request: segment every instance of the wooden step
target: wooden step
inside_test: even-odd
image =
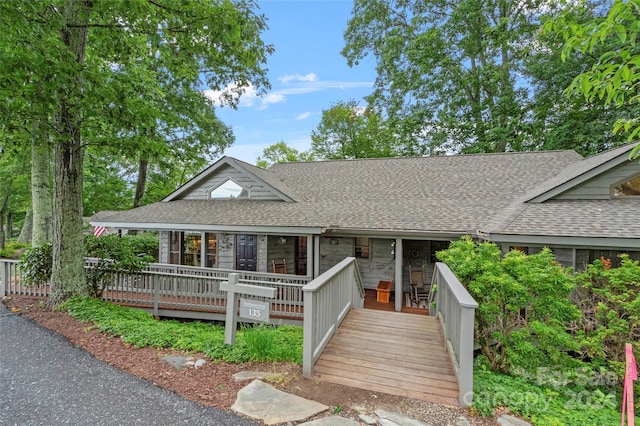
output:
[[[409,398],[449,405],[459,406],[458,395],[458,383],[444,345],[444,341],[440,324],[435,318],[426,316],[366,309],[352,309],[343,322],[314,367],[314,375],[328,382]]]

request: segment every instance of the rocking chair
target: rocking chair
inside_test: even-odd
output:
[[[425,282],[425,278],[424,269],[420,268],[416,269],[409,265],[409,279],[411,291],[411,297],[412,301],[417,307],[421,307],[423,304],[425,308],[428,302],[429,292],[427,286]]]
[[[274,273],[288,274],[287,273],[289,272],[287,270],[286,259],[282,258],[282,263],[278,263],[277,264],[275,260],[272,260],[273,272]]]

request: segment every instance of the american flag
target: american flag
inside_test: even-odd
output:
[[[97,237],[101,236],[102,235],[107,232],[107,231],[106,227],[102,226],[96,226],[94,229],[93,234]]]

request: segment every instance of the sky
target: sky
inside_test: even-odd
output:
[[[268,19],[269,28],[262,36],[265,43],[274,45],[276,51],[267,59],[268,77],[272,87],[265,97],[258,98],[252,93],[245,93],[241,98],[237,110],[227,107],[217,108],[217,116],[233,129],[237,141],[223,154],[254,164],[265,148],[281,141],[300,151],[307,151],[311,145],[311,133],[319,124],[323,110],[329,109],[335,102],[355,100],[364,105],[364,97],[372,92],[375,78],[375,64],[369,58],[352,68],[348,67],[346,59],[339,53],[344,46],[343,35],[352,12],[353,0],[261,0],[259,9]]]

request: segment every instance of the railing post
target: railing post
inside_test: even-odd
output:
[[[2,268],[0,268],[0,297],[2,297],[6,296],[7,287],[6,285],[8,273],[8,262],[4,261],[2,261]]]
[[[151,275],[151,280],[154,293],[154,298],[153,311],[154,317],[158,318],[159,314],[160,291],[162,277],[158,275]]]
[[[311,376],[313,368],[313,357],[315,337],[314,331],[315,329],[315,318],[316,314],[314,311],[314,302],[315,292],[311,291],[305,291],[303,287],[303,303],[304,307],[303,328],[303,375],[307,377]]]
[[[460,369],[459,380],[459,402],[464,407],[470,405],[473,400],[473,362],[475,309],[461,306],[460,314],[459,345],[459,365]]]

